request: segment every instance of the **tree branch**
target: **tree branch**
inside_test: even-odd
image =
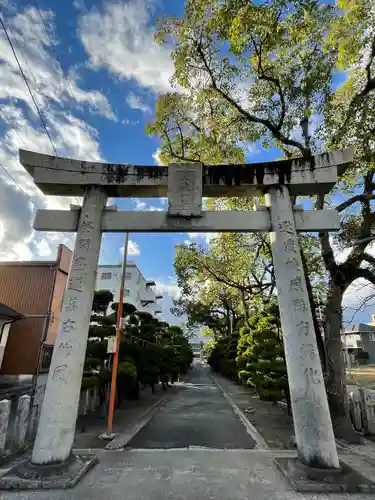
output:
[[[176,159],[193,163],[201,163],[199,159],[195,159],[187,157],[186,156],[177,154],[173,149],[172,144],[170,138],[166,129],[164,129],[163,132],[165,137],[167,141],[169,151],[171,156]]]
[[[364,193],[353,196],[336,207],[336,209],[339,213],[343,211],[347,208],[355,203],[373,200],[375,199],[375,194],[371,194]]]
[[[366,252],[364,252],[363,259],[364,260],[369,263],[375,265],[375,257],[372,256]]]
[[[366,268],[358,268],[355,273],[355,275],[353,281],[356,279],[360,278],[364,278],[365,279],[374,285],[375,285],[375,274],[370,270]]]
[[[286,111],[286,106],[284,94],[279,79],[266,74],[262,64],[262,42],[258,47],[256,42],[253,36],[251,34],[251,38],[253,43],[254,49],[258,57],[258,71],[259,79],[264,81],[268,81],[269,83],[273,83],[276,87],[280,98],[281,110],[279,121],[276,127],[277,130],[280,131],[284,122]]]
[[[347,127],[349,121],[352,117],[355,109],[360,103],[360,101],[364,98],[373,90],[375,90],[375,78],[371,74],[371,66],[375,57],[375,34],[371,44],[371,49],[369,59],[367,63],[365,68],[366,76],[366,83],[363,89],[353,97],[348,107],[345,120],[343,124],[339,129],[334,138],[332,142],[334,143],[339,141],[343,136]]]
[[[257,117],[258,116],[253,115],[246,110],[229,95],[224,92],[217,84],[212,70],[208,64],[202,48],[200,44],[196,42],[196,48],[202,60],[205,70],[209,74],[212,88],[220,95],[243,116],[250,122],[260,124],[267,128],[273,135],[277,139],[284,144],[299,149],[304,157],[309,153],[304,146],[296,140],[287,138],[286,136],[282,134],[277,125],[273,124],[270,120]]]

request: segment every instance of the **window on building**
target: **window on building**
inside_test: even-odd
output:
[[[130,296],[130,290],[129,289],[125,289],[125,296]]]
[[[375,341],[375,333],[369,333],[369,340],[371,341]]]
[[[101,279],[106,280],[111,279],[112,277],[112,273],[110,272],[102,272],[101,277]]]
[[[131,280],[132,274],[130,272],[126,272],[125,275],[125,280]]]

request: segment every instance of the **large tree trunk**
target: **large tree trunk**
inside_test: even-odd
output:
[[[342,313],[342,302],[345,289],[335,284],[332,279],[329,288],[327,302],[325,310],[324,320],[326,358],[326,387],[333,427],[336,437],[344,439],[350,442],[360,442],[359,434],[354,431],[350,420],[345,381],[345,369],[342,350],[341,335]]]
[[[326,355],[324,342],[322,334],[321,328],[317,319],[315,302],[314,299],[313,290],[309,276],[308,268],[305,256],[303,250],[301,250],[301,256],[306,284],[312,316],[317,344],[319,354],[322,367],[323,373],[325,373],[326,361]]]

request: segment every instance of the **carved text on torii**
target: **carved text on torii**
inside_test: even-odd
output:
[[[82,256],[80,256],[75,259],[73,263],[73,271],[83,271],[85,268],[87,264],[86,263],[86,258]]]
[[[80,234],[93,232],[92,231],[94,230],[94,226],[92,221],[89,218],[88,214],[86,214],[84,218],[81,221],[79,226],[78,231]]]
[[[78,245],[79,249],[84,250],[87,252],[90,250],[91,244],[91,238],[80,238],[78,241]]]
[[[73,320],[69,318],[62,322],[62,329],[65,333],[69,333],[76,328],[76,321]]]
[[[77,308],[78,310],[78,301],[77,296],[71,296],[67,299],[67,303],[65,307],[65,312],[74,312]]]
[[[74,275],[70,278],[69,279],[69,284],[68,288],[77,292],[81,292],[84,291],[83,280],[84,282],[84,276],[80,275]]]

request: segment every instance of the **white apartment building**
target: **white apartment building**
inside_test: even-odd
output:
[[[124,298],[124,302],[133,304],[139,311],[148,312],[161,319],[161,315],[162,311],[158,300],[162,299],[162,295],[157,295],[153,289],[156,285],[154,281],[146,280],[134,261],[128,261],[126,267]],[[121,264],[118,265],[98,265],[95,290],[110,290],[114,295],[114,302],[118,302],[119,298],[122,266]]]

